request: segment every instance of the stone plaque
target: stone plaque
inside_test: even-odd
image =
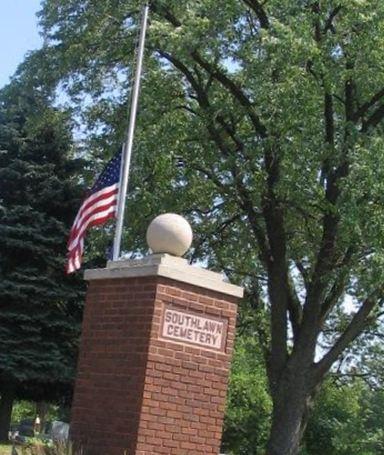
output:
[[[166,339],[170,339],[174,341],[196,345],[211,349],[220,350],[224,351],[227,327],[227,320],[218,319],[205,315],[200,315],[171,308],[166,307],[164,311],[161,336]]]

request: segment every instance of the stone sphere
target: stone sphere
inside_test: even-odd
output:
[[[179,215],[171,213],[167,213],[158,216],[151,222],[147,230],[146,236],[148,245],[154,253],[167,253],[176,256],[182,256],[189,248],[192,242],[193,233],[190,225],[186,219]]]

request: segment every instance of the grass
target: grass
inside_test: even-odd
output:
[[[35,445],[21,446],[16,446],[18,455],[81,455],[83,454],[82,450],[78,451],[74,451],[71,443],[62,443],[58,442],[52,446],[43,446],[39,444]],[[0,444],[0,455],[11,455],[12,445],[6,444]]]
[[[52,446],[47,446],[39,444],[33,444],[26,446],[16,446],[18,455],[82,455],[82,450],[75,452],[71,444],[57,442],[57,443]],[[0,444],[0,455],[11,455],[12,445],[4,445]]]
[[[11,451],[11,447],[10,445],[6,445],[0,444],[0,455],[10,455]]]

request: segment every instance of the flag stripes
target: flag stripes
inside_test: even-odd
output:
[[[83,202],[78,212],[70,232],[68,243],[68,250],[66,270],[68,274],[73,272],[81,267],[81,263],[84,251],[84,239],[87,231],[90,227],[104,224],[108,220],[116,217],[120,181],[121,151],[108,164],[90,191],[89,195]]]

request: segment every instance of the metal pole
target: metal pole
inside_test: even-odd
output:
[[[125,207],[125,202],[128,185],[133,139],[135,126],[141,75],[144,50],[145,37],[146,33],[149,7],[147,3],[143,9],[140,33],[136,67],[134,84],[133,88],[129,124],[126,139],[123,146],[122,157],[122,174],[120,184],[117,217],[113,251],[113,260],[117,261],[120,255],[122,231],[123,227]]]

